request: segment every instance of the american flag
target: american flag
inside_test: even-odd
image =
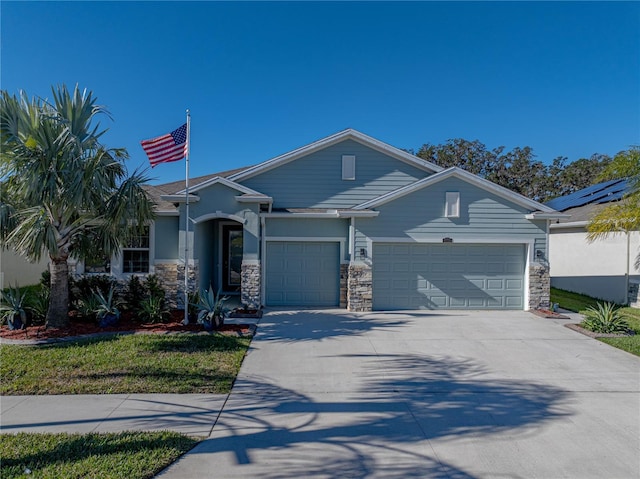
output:
[[[160,163],[177,161],[183,159],[187,154],[188,145],[187,144],[187,123],[168,134],[155,138],[141,141],[141,145],[148,157],[151,165],[153,167]]]

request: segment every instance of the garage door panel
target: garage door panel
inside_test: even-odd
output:
[[[521,245],[416,244],[410,245],[374,244],[373,253],[373,309],[430,309],[439,308],[462,309],[522,309],[524,302],[525,247]]]
[[[339,255],[339,242],[267,242],[265,285],[265,301],[267,305],[276,306],[337,306],[339,302],[339,284],[340,278]]]

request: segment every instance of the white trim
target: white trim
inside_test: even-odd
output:
[[[175,210],[162,210],[158,211],[154,211],[156,216],[166,217],[177,216],[179,217],[180,215],[179,211]]]
[[[247,223],[247,219],[236,215],[224,213],[218,210],[218,211],[200,216],[191,220],[195,224],[205,221],[215,219],[226,219],[234,221],[243,225]]]
[[[339,218],[337,210],[329,210],[325,212],[309,212],[299,213],[283,212],[261,213],[261,216],[267,218],[303,218],[334,219]]]
[[[257,203],[255,202],[271,204],[273,203],[273,198],[268,196],[259,194],[257,195],[252,195],[247,194],[243,195],[235,196],[236,201],[240,203]]]
[[[218,224],[218,264],[215,265],[215,269],[217,273],[216,277],[218,288],[222,290],[222,286],[224,282],[223,277],[223,271],[224,253],[225,255],[224,246],[224,237],[223,235],[225,226],[237,226],[239,222],[235,221],[220,221]],[[244,255],[244,250],[243,252],[243,259],[241,264],[245,264]],[[243,250],[244,248],[244,226],[243,228]],[[241,283],[240,288],[241,292],[242,285]]]
[[[175,203],[187,203],[187,198],[185,194],[180,195],[178,194],[173,194],[171,195],[161,195],[160,198],[164,201]],[[189,195],[188,197],[189,203],[196,202],[200,201],[200,197],[195,195]]]
[[[552,213],[533,212],[529,214],[525,215],[525,219],[532,220],[538,219],[543,220],[553,219],[568,218],[572,215],[558,212]]]
[[[379,216],[380,212],[371,210],[357,210],[359,211],[352,210],[347,211],[338,211],[338,217],[341,218],[369,217],[375,217]]]
[[[586,227],[589,223],[588,221],[579,221],[575,222],[559,223],[554,223],[550,225],[550,229],[567,228],[582,228]]]
[[[348,181],[352,181],[356,179],[356,155],[342,155],[342,180]]]
[[[267,259],[266,236],[266,218],[262,215],[259,216],[261,228],[260,235],[260,246],[261,244],[260,259],[262,263],[260,269],[260,279],[261,305],[264,305],[266,301],[266,263]]]
[[[531,265],[533,261],[534,250],[535,244],[532,242],[526,246],[525,266],[524,289],[525,287],[524,296],[524,311],[530,311],[530,271]]]
[[[453,239],[452,244],[528,244],[534,246],[535,240],[531,239],[525,239],[517,237],[509,237],[505,236],[497,237],[492,237],[472,238],[466,237],[458,238],[453,235],[444,236]],[[443,243],[443,236],[439,236],[417,237],[371,237],[366,239],[374,243],[378,243],[382,242],[387,243]]]
[[[259,195],[264,196],[259,192],[230,180],[219,176],[216,176],[205,181],[199,184],[194,187],[190,187],[190,192],[196,192],[204,188],[217,184],[221,184],[244,194],[253,195]],[[177,195],[184,194],[184,190],[177,192]]]
[[[344,237],[300,237],[278,236],[265,236],[266,241],[279,242],[293,241],[296,242],[342,242],[346,241]]]
[[[344,218],[363,217],[377,217],[380,213],[379,211],[367,210],[342,210],[340,211],[333,209],[322,212],[282,212],[260,213],[261,216],[267,218],[305,218],[328,219]]]
[[[266,161],[230,176],[229,179],[233,181],[241,181],[252,177],[310,154],[348,139],[350,139],[409,164],[428,172],[440,172],[442,168],[430,162],[421,159],[404,151],[375,139],[353,129],[346,129],[344,130],[279,156]]]
[[[489,181],[468,172],[457,167],[452,167],[445,170],[425,178],[361,204],[354,207],[357,210],[361,210],[379,206],[407,195],[421,189],[432,185],[449,178],[454,177],[460,179],[508,200],[523,207],[533,210],[539,210],[543,212],[561,214],[544,205]]]
[[[445,206],[444,217],[449,218],[460,218],[460,191],[446,191],[445,194]]]

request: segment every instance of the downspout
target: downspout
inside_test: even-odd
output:
[[[625,299],[624,304],[629,304],[629,297],[630,275],[630,232],[631,231],[627,230],[627,241],[626,262],[625,293],[624,297]]]
[[[261,302],[262,306],[264,306],[266,297],[265,298],[266,290],[265,280],[266,262],[266,218],[260,213],[261,231],[261,248],[260,275],[260,290]]]
[[[352,216],[350,219],[349,234],[349,261],[352,262],[354,261],[355,249],[355,217]]]

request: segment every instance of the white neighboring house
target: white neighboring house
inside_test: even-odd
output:
[[[0,250],[0,289],[16,286],[26,286],[39,283],[42,273],[48,269],[48,259],[45,255],[40,262],[35,263],[31,263],[11,250]]]
[[[596,298],[623,304],[637,302],[637,285],[640,281],[640,269],[637,260],[640,249],[640,231],[633,231],[628,234],[623,232],[589,243],[587,239],[586,227],[591,218],[611,202],[620,200],[627,188],[627,180],[613,180],[589,187],[569,195],[552,200],[546,205],[572,216],[559,219],[550,226],[549,251],[551,282],[552,287],[588,295]]]

